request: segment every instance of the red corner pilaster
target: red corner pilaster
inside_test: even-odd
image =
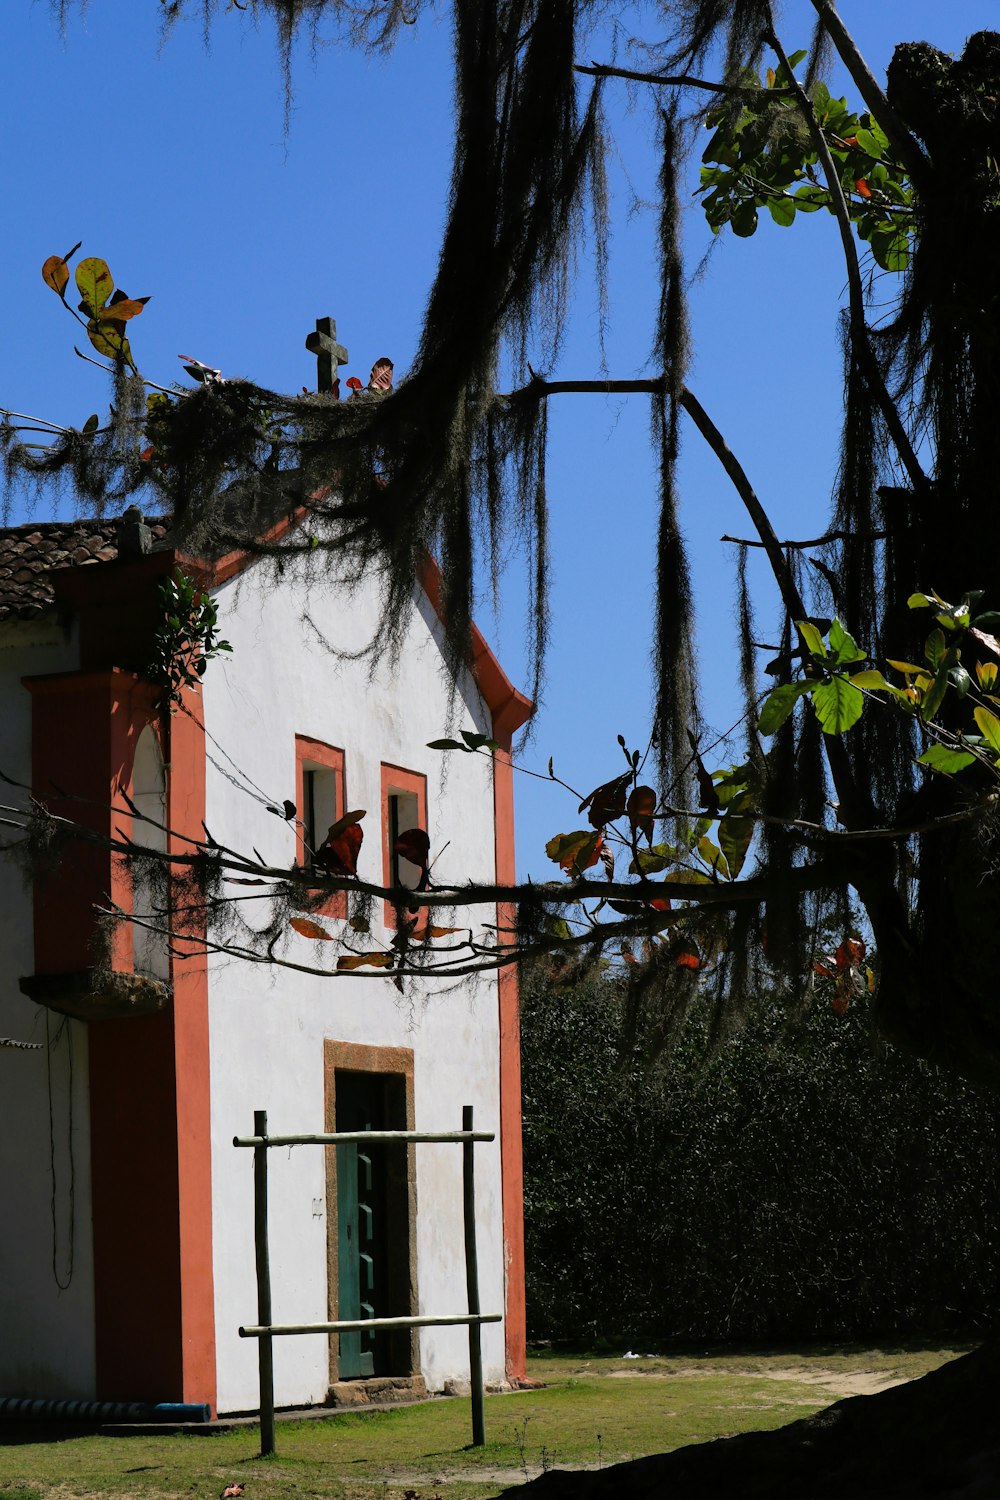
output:
[[[507,1378],[511,1381],[526,1377],[526,1327],[520,1031],[517,968],[510,966],[498,970],[498,991],[500,1050],[500,1118],[505,1290],[505,1357]],[[515,883],[515,849],[513,799],[512,734],[530,714],[531,706],[522,694],[504,694],[493,714],[493,733],[501,748],[494,755],[494,803],[496,880],[499,885]],[[516,926],[516,911],[510,903],[497,903],[497,925],[500,930]]]
[[[215,1355],[211,1236],[207,972],[203,958],[173,963],[173,1005],[160,1013],[90,1023],[88,1036],[97,1392],[98,1398],[215,1403]],[[112,668],[26,679],[33,698],[32,773],[34,795],[50,809],[106,836],[131,833],[131,817],[120,793],[131,792],[135,746],[144,727],[158,720],[155,689],[132,673]],[[101,844],[70,841],[51,873],[36,880],[34,899],[35,971],[39,974],[71,973],[94,965],[95,906],[110,899],[126,911],[132,909],[129,873]],[[204,743],[199,731],[200,701],[193,696],[188,705],[195,717],[173,715],[168,758],[168,824],[178,833],[201,837],[204,812]],[[119,973],[133,970],[133,933],[124,923],[115,931],[108,959]]]
[[[174,1045],[176,1072],[176,1135],[178,1166],[178,1210],[181,1301],[182,1397],[185,1402],[207,1402],[215,1412],[216,1372],[212,1222],[210,1054],[207,959],[203,951],[181,957],[175,952],[172,962]],[[167,784],[171,852],[188,852],[192,846],[183,840],[204,838],[206,768],[202,700],[199,690],[185,691],[184,711],[174,711],[170,723],[170,759]],[[188,916],[182,926],[197,948],[206,931],[202,918]]]

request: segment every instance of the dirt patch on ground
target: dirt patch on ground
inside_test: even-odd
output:
[[[907,1377],[900,1378],[883,1371],[848,1371],[829,1368],[818,1368],[814,1365],[787,1367],[776,1370],[764,1370],[753,1372],[738,1372],[699,1364],[677,1368],[667,1371],[657,1368],[639,1368],[609,1371],[609,1376],[614,1379],[657,1378],[665,1381],[678,1377],[689,1379],[722,1376],[733,1382],[767,1380],[818,1386],[836,1398],[857,1395],[871,1395],[907,1382]]]

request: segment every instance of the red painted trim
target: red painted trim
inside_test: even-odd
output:
[[[491,713],[494,737],[502,743],[530,718],[534,710],[532,701],[512,685],[478,628],[473,624],[471,629],[468,658],[469,669]],[[439,619],[444,620],[445,608],[442,570],[430,553],[425,553],[417,568],[417,579]]]
[[[176,1124],[180,1273],[181,1401],[207,1403],[216,1412],[216,1367],[211,1158],[211,1097],[208,962],[203,952],[188,956],[173,955],[171,962],[176,1090]],[[203,704],[200,689],[185,690],[186,713],[174,712],[170,718],[170,763],[167,784],[167,822],[171,831],[170,852],[190,851],[190,840],[203,838],[206,813],[206,766]],[[184,926],[196,942],[205,937],[205,920],[188,918]]]
[[[341,817],[347,809],[344,758],[343,750],[302,735],[295,735],[295,773],[297,816],[296,823],[296,861],[301,867],[306,863],[305,840],[305,810],[304,771],[307,762],[335,771],[337,789],[334,807],[334,819]],[[347,917],[347,892],[335,892],[320,906],[313,909],[314,913],[342,919]]]
[[[244,571],[247,567],[260,560],[260,555],[236,548],[215,561],[206,561],[181,553],[176,554],[178,564],[190,575],[196,577],[204,588],[217,587]],[[262,546],[274,545],[303,520],[310,512],[307,507],[299,507],[293,514],[284,516],[257,539]]]
[[[211,1241],[207,981],[204,959],[173,965],[173,1005],[163,1013],[90,1024],[88,1038],[97,1398],[215,1402],[215,1349]],[[156,690],[133,674],[114,669],[24,680],[33,697],[32,774],[34,793],[52,809],[105,834],[132,834],[132,820],[120,792],[131,792],[135,746],[145,726],[157,723]],[[126,911],[132,908],[128,871],[103,848],[72,842],[52,875],[36,881],[34,893],[35,966],[38,973],[70,972],[93,964],[94,906],[110,896]],[[174,715],[169,731],[168,822],[177,832],[201,836],[204,813],[204,738],[187,715]],[[122,973],[133,969],[133,938],[125,924],[115,932],[109,961]],[[188,706],[197,714],[201,702],[193,696]]]
[[[388,798],[391,788],[417,797],[418,816],[418,827],[428,830],[427,797],[427,777],[422,773],[416,773],[388,763],[381,763],[381,823],[383,862],[383,885],[389,886],[391,878],[391,862],[389,844]],[[386,926],[395,930],[396,916],[392,903],[385,901],[384,906],[384,921]]]
[[[505,1353],[507,1380],[524,1379],[526,1372],[526,1325],[520,1035],[518,979],[516,968],[510,966],[497,971],[500,1052],[500,1128],[505,1289]],[[494,719],[494,736],[503,747],[494,754],[494,803],[496,880],[502,884],[512,884],[515,880],[513,792],[513,771],[510,758],[510,730],[504,730],[501,708],[500,724]],[[497,903],[497,928],[516,926],[516,909],[509,903]]]

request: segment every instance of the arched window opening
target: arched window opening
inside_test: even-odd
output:
[[[148,725],[139,735],[133,764],[132,799],[141,816],[133,818],[132,840],[139,846],[162,852],[167,851],[166,818],[166,786],[164,766],[157,737],[152,727]],[[168,982],[170,977],[169,955],[165,936],[137,923],[133,929],[135,972]],[[139,918],[157,922],[157,911],[165,905],[164,875],[140,867],[133,872],[133,911]]]

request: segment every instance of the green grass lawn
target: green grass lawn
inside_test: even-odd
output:
[[[912,1352],[826,1348],[794,1353],[737,1354],[712,1352],[626,1360],[604,1355],[545,1354],[531,1358],[529,1374],[546,1382],[546,1389],[486,1398],[487,1446],[471,1450],[469,1401],[445,1400],[373,1413],[346,1412],[326,1421],[280,1422],[277,1429],[278,1458],[260,1460],[256,1427],[212,1436],[85,1437],[0,1447],[0,1500],[74,1500],[78,1497],[214,1497],[234,1479],[246,1485],[246,1500],[319,1496],[339,1500],[420,1500],[484,1500],[546,1467],[596,1466],[738,1432],[774,1427],[818,1410],[855,1388],[874,1389],[887,1380],[917,1376],[953,1357],[957,1349]]]

